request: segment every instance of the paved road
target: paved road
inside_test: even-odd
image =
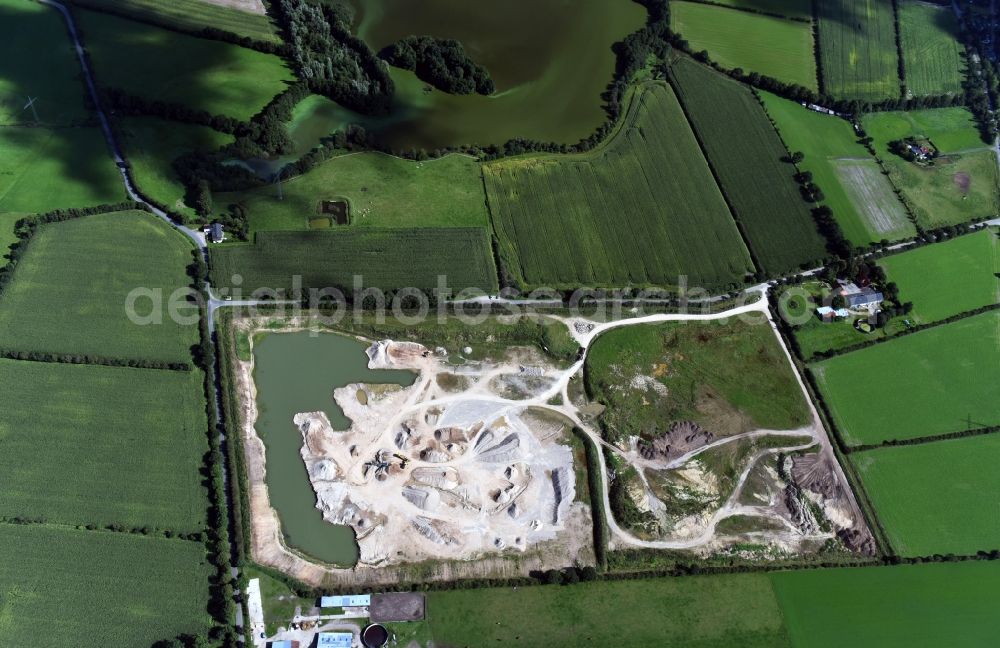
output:
[[[62,4],[53,0],[38,0],[43,4],[59,11],[65,21],[76,51],[87,88],[92,100],[113,160],[118,167],[127,193],[131,199],[148,207],[152,212],[193,241],[207,263],[207,250],[205,236],[200,232],[176,223],[163,211],[148,202],[137,190],[125,161],[121,148],[115,138],[99,97],[82,43],[71,12]],[[213,361],[212,382],[213,386],[211,399],[217,418],[221,421],[221,411],[218,391],[220,383],[218,363]],[[223,486],[228,506],[232,509],[233,503],[230,498],[229,477],[227,466],[224,462],[222,466]],[[243,643],[243,617],[241,605],[236,601],[235,625],[239,633],[239,640]],[[211,300],[208,311],[209,325],[209,333],[214,339],[215,334],[212,314],[214,310]],[[219,437],[222,453],[226,453],[226,436],[220,431]],[[235,551],[235,543],[231,543],[233,565],[237,558]],[[238,576],[238,569],[233,566],[231,574],[234,578]],[[205,289],[211,292],[211,286],[206,283]],[[230,529],[230,537],[233,537],[234,529]]]

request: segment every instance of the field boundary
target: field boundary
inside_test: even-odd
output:
[[[865,452],[883,448],[919,445],[993,434],[1000,432],[1000,424],[959,431],[925,436],[908,439],[890,439],[874,444],[861,444],[846,447],[846,453]]]
[[[31,362],[105,366],[146,370],[157,370],[181,372],[192,372],[192,365],[187,362],[169,362],[132,358],[108,357],[85,354],[73,354],[30,351],[22,351],[0,348],[0,358],[11,360]]]
[[[899,82],[900,94],[900,98],[906,98],[908,93],[906,82],[906,74],[899,15],[900,16],[899,0],[892,0],[894,36],[897,54],[897,74]]]
[[[827,96],[825,75],[824,74],[819,25],[819,20],[818,3],[822,0],[811,0],[811,13],[812,17],[811,21],[813,36],[814,48],[814,52],[813,56],[816,69],[818,96]]]
[[[17,516],[9,517],[0,515],[0,525],[15,526],[43,527],[55,529],[101,533],[116,535],[139,535],[149,537],[204,544],[204,531],[186,532],[177,532],[147,525],[139,527],[128,527],[118,524],[97,525],[93,524],[76,524],[53,522],[42,517],[36,518]]]

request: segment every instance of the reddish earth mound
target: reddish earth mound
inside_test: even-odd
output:
[[[956,186],[963,194],[963,195],[968,193],[971,182],[971,178],[967,172],[956,172],[953,177],[953,181]]]

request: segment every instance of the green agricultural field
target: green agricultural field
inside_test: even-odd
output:
[[[0,0],[0,127],[15,124],[34,124],[34,113],[24,109],[28,96],[36,98],[35,106],[40,123],[49,126],[64,126],[87,119],[89,114],[84,105],[84,87],[79,76],[79,64],[66,31],[65,23],[57,11],[37,3],[23,0]]]
[[[788,153],[759,103],[749,89],[687,58],[678,58],[671,67],[671,75],[686,113],[694,126],[714,170],[757,259],[769,274],[782,273],[823,258],[826,254],[824,240],[818,233],[807,203],[803,200],[793,179],[794,166],[781,161]]]
[[[244,203],[249,209],[251,231],[308,229],[311,220],[321,216],[321,202],[344,198],[350,204],[351,227],[484,227],[489,224],[479,164],[471,157],[455,154],[434,160],[415,162],[375,152],[365,152],[340,156],[320,165],[304,175],[282,182],[282,200],[273,185],[237,194],[219,194],[215,200],[221,205],[236,202]]]
[[[0,554],[8,558],[0,562],[0,644],[7,646],[44,646],[48,648],[78,648],[88,636],[118,646],[145,646],[183,634],[203,634],[212,624],[206,611],[210,570],[203,544],[181,540],[33,525],[27,526],[0,524]]]
[[[812,366],[827,405],[848,444],[869,444],[891,439],[905,439],[964,430],[970,425],[978,427],[1000,423],[1000,411],[996,406],[996,386],[1000,382],[1000,313],[993,311],[826,360]]]
[[[63,208],[89,206],[120,201],[126,198],[120,175],[108,152],[101,130],[95,127],[75,128],[44,128],[0,126],[0,212],[34,213]]]
[[[916,231],[887,178],[880,174],[876,163],[861,144],[849,122],[838,117],[817,113],[796,103],[769,93],[761,92],[761,97],[769,115],[776,122],[780,135],[789,149],[803,152],[805,157],[798,167],[812,173],[814,182],[820,186],[825,196],[823,203],[831,208],[846,237],[856,245],[864,245],[884,239],[895,240],[914,236]],[[858,175],[866,182],[848,182]],[[847,168],[854,169],[853,174],[844,174]]]
[[[676,421],[693,420],[719,437],[755,429],[795,429],[809,422],[808,408],[791,366],[770,325],[765,321],[757,324],[738,322],[679,323],[629,327],[612,330],[600,336],[591,347],[587,357],[585,373],[589,392],[608,408],[602,418],[602,425],[612,438],[657,434]],[[656,387],[657,382],[666,387],[665,393]]]
[[[131,166],[135,182],[144,195],[189,218],[195,217],[195,211],[184,204],[185,187],[172,167],[172,162],[182,154],[194,151],[209,152],[233,141],[232,137],[202,126],[171,122],[151,117],[128,117],[120,121],[124,149]],[[226,203],[220,201],[219,210],[226,208]]]
[[[166,303],[173,291],[191,284],[184,268],[193,261],[192,246],[166,223],[146,212],[121,212],[91,216],[40,226],[0,299],[0,348],[17,350],[182,362],[191,360],[190,347],[198,341],[197,312],[191,324],[181,325],[170,317]],[[143,326],[132,323],[126,312],[126,296],[137,287],[161,292],[163,299],[163,323]],[[136,301],[137,315],[149,315],[153,309],[149,297]],[[180,297],[178,313],[190,316],[193,310]]]
[[[680,275],[687,275],[690,285],[717,289],[739,283],[753,270],[749,254],[671,88],[661,83],[647,83],[635,90],[618,130],[601,146],[587,153],[571,155],[530,155],[486,164],[483,168],[488,200],[501,252],[511,271],[523,284],[557,286],[647,284],[676,285]]]
[[[914,302],[912,318],[921,323],[930,322],[1000,301],[1000,241],[995,228],[970,235],[962,236],[947,242],[922,247],[915,250],[883,258],[879,263],[885,270],[889,281],[896,282],[900,290],[900,299]]]
[[[907,211],[876,161],[872,159],[833,161],[833,166],[842,186],[848,195],[853,205],[861,206],[864,216],[864,223],[869,231],[869,241],[891,240],[915,234],[915,228],[909,218]]]
[[[739,646],[743,648],[779,648],[790,644],[767,576],[760,574],[734,575],[583,583],[567,587],[549,586],[428,592],[426,614],[435,645],[453,646],[457,648],[500,645],[509,642],[565,648],[590,645],[639,646]]]
[[[899,5],[899,24],[907,91],[913,95],[925,95],[951,93],[962,92],[963,48],[958,39],[960,29],[951,5],[938,5],[918,0],[900,0]]]
[[[293,74],[279,57],[221,42],[189,36],[165,29],[90,11],[77,11],[78,20],[98,84],[107,87],[118,88],[145,98],[184,104],[193,108],[246,120],[256,113],[292,80]]]
[[[811,22],[812,16],[811,3],[806,0],[712,0],[716,3],[740,9],[782,15],[789,18]]]
[[[991,645],[1000,630],[1000,616],[995,613],[995,602],[1000,595],[1000,562],[965,562],[887,567],[807,570],[775,573],[770,576],[793,644],[799,648],[887,647],[891,646],[972,648]]]
[[[867,133],[873,137],[876,150],[888,168],[891,180],[902,192],[921,225],[927,229],[969,221],[974,218],[994,216],[1000,212],[1000,175],[995,152],[981,141],[968,111],[962,108],[950,108],[906,113],[893,112],[867,114],[861,122]],[[942,153],[929,167],[905,161],[889,151],[889,142],[906,137],[926,138]]]
[[[820,60],[825,92],[837,98],[858,99],[875,101],[899,96],[900,87],[892,0],[819,0],[816,4],[820,50]]]
[[[208,447],[201,373],[5,360],[0,360],[0,381],[6,402],[0,427],[5,452],[0,462],[0,488],[5,493],[0,505],[0,517],[43,517],[46,521],[72,525],[95,524],[101,526],[116,523],[130,528],[146,526],[184,532],[203,530],[208,497],[198,473]]]
[[[280,42],[277,26],[265,15],[234,9],[204,0],[171,0],[167,2],[160,0],[85,0],[77,4],[88,7],[104,7],[117,13],[122,13],[141,21],[155,23],[170,27],[191,30],[199,30],[210,27],[263,41]]]
[[[283,290],[295,287],[295,277],[300,277],[303,288],[338,288],[352,290],[357,277],[363,287],[435,289],[440,274],[446,277],[448,286],[455,290],[474,287],[490,291],[497,291],[497,277],[487,232],[481,227],[449,228],[365,228],[343,227],[331,230],[298,232],[262,232],[256,235],[254,244],[213,247],[211,251],[213,284],[221,288],[232,286],[236,275],[242,278],[241,290],[247,295],[260,288]]]
[[[62,18],[55,9],[25,0],[0,0],[0,214],[42,212],[60,208],[88,206],[120,200],[125,196],[120,177],[111,159],[99,127],[85,125],[93,117],[84,104],[85,90],[80,78],[80,66]],[[34,98],[39,124],[35,124],[35,113],[24,107],[29,96]]]
[[[727,68],[740,68],[746,71],[751,71],[816,90],[817,86],[813,36],[811,24],[693,2],[672,2],[671,7],[671,28],[689,42],[694,51],[707,50],[712,60]]]
[[[873,138],[876,149],[880,156],[888,156],[888,145],[890,141],[911,137],[928,139],[943,153],[953,153],[988,148],[982,141],[972,115],[966,108],[958,107],[923,110],[869,113],[862,117],[862,124],[867,134]]]
[[[888,154],[885,159],[892,181],[903,193],[918,221],[924,228],[933,228],[965,222],[977,218],[991,218],[1000,213],[1000,181],[996,153],[992,150],[986,149],[981,151],[939,157],[931,168],[922,167]]]
[[[1000,517],[996,513],[996,495],[1000,490],[1000,471],[995,469],[1000,456],[1000,436],[988,435],[854,453],[849,456],[857,468],[867,492],[896,552],[904,556],[940,553],[973,554],[978,551],[996,549],[1000,532]]]

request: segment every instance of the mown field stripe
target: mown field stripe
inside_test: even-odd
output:
[[[644,84],[631,92],[628,107],[614,135],[592,151],[571,155],[540,154],[501,160],[484,164],[485,186],[498,237],[505,238],[503,248],[515,250],[523,278],[529,286],[548,285],[558,288],[574,288],[596,281],[598,287],[651,284],[672,286],[680,275],[689,275],[691,284],[716,290],[742,282],[753,264],[718,187],[671,89],[662,83]]]
[[[748,244],[766,271],[773,275],[788,272],[823,259],[826,255],[825,242],[819,234],[808,207],[792,178],[794,167],[780,160],[788,153],[760,104],[748,88],[701,65],[686,57],[677,57],[670,68],[671,81],[678,89],[679,98],[738,221],[748,237]]]

